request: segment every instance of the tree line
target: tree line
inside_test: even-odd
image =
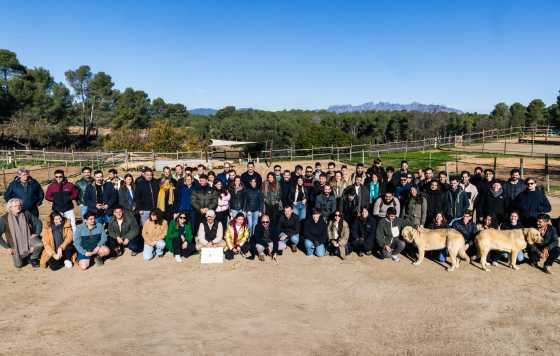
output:
[[[28,146],[88,147],[92,148],[176,150],[200,148],[209,138],[273,143],[274,148],[342,145],[419,139],[441,135],[452,135],[485,129],[518,126],[560,125],[560,93],[555,104],[548,106],[540,99],[534,99],[526,106],[521,103],[498,103],[490,114],[468,113],[381,111],[357,112],[338,114],[322,110],[315,111],[303,110],[267,111],[248,109],[238,110],[232,106],[226,106],[210,116],[191,115],[183,103],[166,103],[162,98],[151,99],[146,92],[129,87],[121,91],[116,88],[111,76],[103,71],[93,72],[87,64],[65,72],[65,82],[57,82],[48,70],[42,67],[29,68],[21,64],[14,52],[0,48],[0,122],[3,126],[2,140],[4,145],[17,144]],[[112,128],[112,135],[105,137],[94,134],[98,128]],[[80,126],[80,135],[69,135],[69,126]]]

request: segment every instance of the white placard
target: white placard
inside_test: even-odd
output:
[[[223,263],[224,256],[223,249],[224,248],[202,248],[201,251],[201,264],[219,263]]]

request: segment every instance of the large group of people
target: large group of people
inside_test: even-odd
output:
[[[128,173],[121,178],[115,169],[109,170],[107,178],[102,171],[83,167],[80,178],[73,183],[66,178],[64,170],[55,170],[53,180],[44,190],[25,168],[20,168],[5,193],[7,211],[0,219],[0,245],[10,250],[14,265],[19,268],[27,264],[56,270],[77,264],[81,269],[103,265],[105,260],[117,258],[128,251],[133,256],[141,253],[146,261],[169,254],[179,263],[206,247],[223,248],[225,258],[274,259],[288,249],[295,253],[301,250],[308,256],[332,255],[344,259],[351,253],[389,258],[396,262],[407,245],[401,234],[404,227],[411,226],[416,229],[454,228],[463,235],[469,254],[476,254],[474,239],[479,231],[487,229],[517,229],[525,227],[536,227],[543,238],[542,243],[530,245],[516,257],[535,266],[542,260],[546,274],[559,254],[557,227],[549,215],[552,206],[534,178],[522,179],[519,170],[513,169],[508,180],[499,180],[492,169],[475,168],[474,172],[463,171],[460,175],[450,177],[443,171],[436,174],[432,168],[411,171],[405,159],[398,168],[384,167],[377,158],[369,168],[359,163],[352,174],[348,166],[329,162],[325,170],[319,161],[313,166],[296,166],[292,171],[277,165],[263,178],[255,169],[254,162],[248,162],[245,173],[238,174],[227,161],[219,175],[201,165],[193,168],[180,165],[164,168],[160,176],[149,167],[144,167],[137,178]],[[51,212],[44,222],[40,221],[38,208],[45,199],[51,203]],[[446,259],[446,250],[440,250],[438,257],[443,263]],[[503,255],[497,252],[490,257],[495,264]],[[75,203],[79,208],[79,220],[74,214]]]

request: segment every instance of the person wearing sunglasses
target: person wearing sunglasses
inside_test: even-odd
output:
[[[269,255],[273,259],[277,254],[281,254],[286,247],[286,243],[279,240],[277,229],[271,225],[271,219],[267,214],[263,214],[260,222],[255,229],[254,237],[255,239],[255,247],[260,261],[265,261],[265,255]]]
[[[194,253],[196,249],[191,227],[187,213],[183,212],[178,214],[176,219],[171,221],[168,225],[167,233],[164,238],[167,250],[172,252],[176,262],[181,263],[183,257],[188,257]]]
[[[68,181],[65,176],[63,170],[57,169],[54,173],[54,180],[48,185],[45,196],[46,200],[52,203],[52,211],[57,212],[63,215],[63,217],[70,221],[72,231],[76,231],[76,219],[74,211],[74,201],[78,201],[79,193],[75,185]]]
[[[513,204],[513,208],[519,212],[522,219],[522,223],[527,227],[532,227],[536,226],[537,216],[541,214],[545,214],[551,212],[551,205],[543,190],[537,189],[536,180],[533,178],[527,178],[527,189],[518,195]]]
[[[341,211],[336,211],[333,215],[333,219],[329,222],[328,227],[329,249],[333,254],[338,255],[341,259],[345,259],[347,252],[347,245],[349,238],[350,233],[348,224],[342,217]]]

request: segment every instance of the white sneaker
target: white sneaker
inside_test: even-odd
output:
[[[182,257],[180,255],[176,255],[175,257],[175,261],[178,263],[181,263],[182,261]]]
[[[394,262],[398,262],[400,261],[400,257],[397,255],[391,255],[391,257]]]
[[[73,267],[73,263],[69,260],[65,260],[64,263],[65,268],[70,269]]]

